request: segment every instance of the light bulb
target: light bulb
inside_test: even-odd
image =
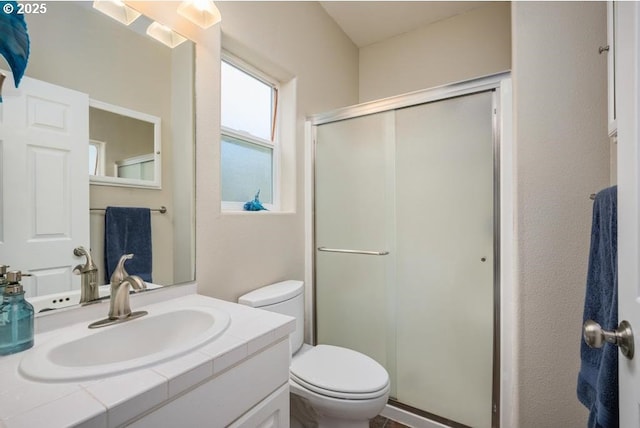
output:
[[[178,8],[178,13],[185,18],[197,25],[203,28],[207,28],[221,21],[221,15],[214,3],[210,0],[186,0],[181,3]]]

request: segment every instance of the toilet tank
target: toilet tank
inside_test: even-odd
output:
[[[294,317],[296,321],[295,331],[290,334],[290,343],[292,356],[302,346],[304,329],[304,282],[293,280],[287,280],[259,288],[244,295],[239,298],[238,303],[245,305],[270,311]]]

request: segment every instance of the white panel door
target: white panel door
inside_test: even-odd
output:
[[[639,54],[640,6],[637,2],[618,2],[617,12],[616,69],[618,139],[618,278],[619,320],[628,320],[633,328],[637,354],[630,361],[619,354],[619,375],[620,427],[640,427],[640,369],[638,352],[640,325],[640,274],[639,270],[640,250],[640,147],[639,119],[640,82]]]
[[[31,272],[33,276],[24,280],[26,296],[41,295],[79,288],[79,277],[72,274],[72,267],[82,261],[73,255],[73,249],[81,244],[89,249],[89,188],[88,163],[88,95],[30,78],[24,78],[16,90],[9,75],[4,90],[0,118],[0,204],[0,264],[9,264],[11,269]]]

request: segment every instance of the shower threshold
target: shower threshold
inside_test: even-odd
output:
[[[408,405],[389,398],[387,405],[380,415],[412,427],[427,428],[473,428],[468,426],[425,411]]]

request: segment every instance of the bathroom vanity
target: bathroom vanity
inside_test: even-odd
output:
[[[294,328],[293,318],[198,295],[194,284],[141,294],[132,298],[131,304],[134,309],[149,311],[148,317],[194,309],[228,315],[228,326],[214,338],[190,350],[154,363],[144,357],[138,359],[142,366],[106,375],[83,375],[71,380],[54,376],[50,379],[31,376],[22,360],[33,359],[36,353],[54,354],[50,344],[66,341],[72,331],[76,335],[91,322],[104,317],[108,309],[108,302],[83,307],[57,311],[36,327],[35,346],[30,350],[0,358],[1,397],[0,402],[0,427],[66,427],[71,426],[108,428],[124,426],[139,427],[255,427],[260,426],[289,427],[289,334]],[[98,363],[81,359],[70,364],[77,364],[80,371],[97,363],[112,368],[120,363],[106,360]],[[134,327],[144,317],[104,329]],[[149,338],[139,337],[140,342],[154,342]],[[124,343],[135,340],[122,335]],[[87,328],[87,335],[98,334]],[[111,355],[111,350],[105,348],[105,353]]]

